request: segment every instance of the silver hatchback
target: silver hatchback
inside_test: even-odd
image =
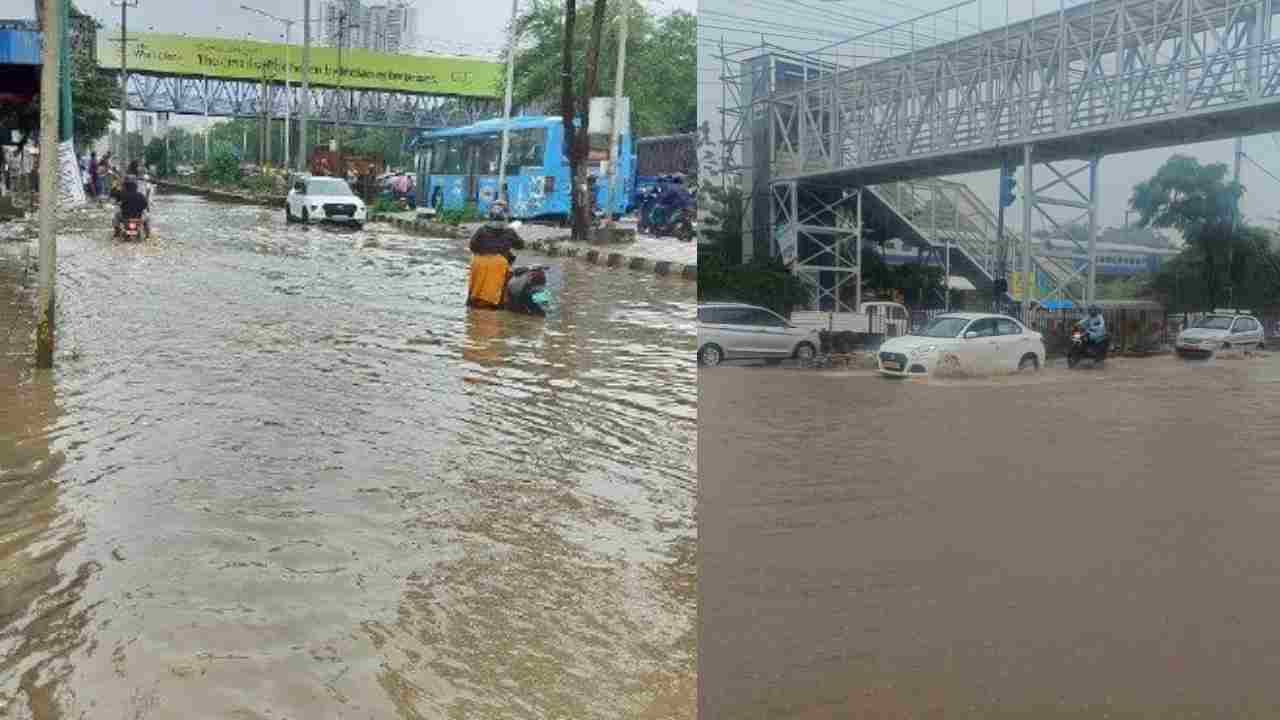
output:
[[[820,343],[818,329],[796,327],[773,311],[758,306],[730,303],[707,303],[698,306],[698,360],[700,365],[709,367],[717,365],[726,360],[759,359],[776,362],[789,358],[811,360],[816,356]]]

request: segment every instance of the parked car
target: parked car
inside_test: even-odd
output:
[[[910,335],[885,340],[876,357],[879,371],[886,376],[926,376],[937,369],[962,370],[981,372],[1035,371],[1044,366],[1046,353],[1043,336],[1008,316],[983,313],[950,313],[935,317],[925,328]]]
[[[1225,311],[1207,315],[1191,326],[1178,334],[1175,344],[1176,352],[1181,356],[1207,356],[1219,350],[1242,349],[1250,348],[1265,349],[1266,345],[1265,335],[1262,323],[1255,316],[1231,311]]]
[[[698,360],[700,365],[707,367],[715,366],[726,360],[761,359],[776,363],[789,358],[810,361],[816,356],[820,343],[818,329],[797,327],[773,311],[753,305],[729,303],[710,303],[698,305]]]
[[[309,176],[295,179],[287,197],[285,212],[287,222],[330,221],[348,223],[361,229],[367,217],[367,209],[363,200],[356,196],[346,181],[341,178]]]

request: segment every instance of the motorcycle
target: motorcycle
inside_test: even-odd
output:
[[[1101,367],[1105,362],[1110,338],[1105,337],[1099,342],[1095,344],[1089,342],[1083,328],[1074,328],[1071,337],[1071,343],[1067,356],[1068,368],[1075,368],[1082,359],[1091,359],[1097,367]]]
[[[689,208],[684,208],[671,212],[662,223],[648,223],[647,228],[651,234],[661,237],[674,237],[687,243],[696,237],[696,222],[694,209]]]
[[[121,225],[116,228],[115,237],[130,242],[137,242],[146,239],[146,230],[144,222],[141,218],[132,218],[123,221]]]
[[[545,316],[550,306],[551,297],[547,287],[547,266],[513,267],[507,286],[507,294],[506,309],[515,312],[532,315]]]

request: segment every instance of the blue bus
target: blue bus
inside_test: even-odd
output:
[[[498,197],[498,169],[504,120],[495,118],[463,127],[426,132],[415,139],[413,146],[418,154],[418,204],[440,210],[459,210],[473,204],[482,213],[487,213],[489,205]],[[562,118],[555,116],[512,117],[509,127],[509,151],[506,171],[507,195],[513,218],[525,220],[567,220],[571,214],[570,175]],[[612,203],[613,215],[623,215],[630,209],[634,184],[635,164],[631,137],[623,135],[620,150],[620,160]],[[605,206],[607,175],[602,174],[603,161],[608,155],[607,136],[593,136],[588,175],[593,178],[597,207]]]

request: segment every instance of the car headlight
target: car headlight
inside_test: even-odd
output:
[[[934,352],[938,349],[936,345],[927,345],[929,346],[920,347],[913,349],[910,353],[911,358],[917,358]]]

